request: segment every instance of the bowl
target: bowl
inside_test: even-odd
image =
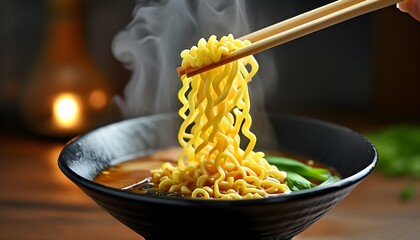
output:
[[[342,180],[331,184],[269,198],[246,200],[212,200],[160,197],[139,194],[103,186],[92,180],[103,169],[123,161],[150,154],[157,150],[177,146],[177,135],[180,118],[174,114],[159,114],[124,120],[99,128],[73,139],[66,144],[59,155],[58,164],[62,172],[87,195],[112,216],[148,240],[177,238],[190,239],[291,239],[317,221],[344,198],[365,178],[370,174],[376,165],[378,157],[375,147],[362,135],[348,128],[332,123],[302,116],[282,114],[270,114],[268,119],[272,136],[267,146],[258,145],[258,149],[279,151],[311,158],[334,168],[341,174]],[[259,140],[267,138],[257,134]]]

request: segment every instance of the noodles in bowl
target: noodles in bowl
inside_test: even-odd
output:
[[[276,144],[275,148],[267,150],[302,156],[333,168],[340,174],[341,180],[328,184],[302,190],[294,191],[287,182],[288,174],[268,161],[271,155],[263,153],[264,146],[257,147],[255,135],[250,131],[251,125],[259,116],[250,117],[246,83],[221,81],[210,93],[205,76],[218,80],[211,72],[195,77],[203,81],[199,84],[192,79],[184,78],[186,85],[197,87],[183,90],[188,95],[179,95],[189,109],[181,109],[180,114],[161,114],[126,120],[105,126],[78,137],[66,144],[59,157],[58,164],[63,173],[104,209],[117,219],[147,239],[169,239],[175,237],[186,239],[231,239],[235,238],[256,239],[290,239],[307,228],[338,203],[363,179],[373,170],[377,160],[376,150],[363,136],[344,127],[310,118],[277,114],[270,114],[269,118]],[[175,161],[155,164],[150,174],[151,182],[160,190],[189,195],[196,191],[196,197],[178,198],[140,194],[106,186],[95,181],[100,172],[132,159],[150,156],[158,151],[173,148],[181,148]],[[220,232],[222,228],[234,224],[241,229]],[[235,92],[242,94],[222,93],[231,83]],[[252,69],[243,75],[257,70]]]
[[[179,92],[178,97],[182,104],[179,114],[183,121],[179,128],[178,135],[178,141],[182,151],[177,156],[178,160],[175,164],[172,160],[164,163],[158,168],[152,169],[150,176],[130,182],[123,189],[131,190],[136,189],[141,193],[147,192],[154,195],[181,196],[192,198],[217,199],[255,199],[291,193],[291,189],[298,190],[315,186],[314,179],[324,184],[340,179],[336,173],[332,179],[332,172],[327,169],[316,169],[304,164],[311,161],[299,162],[287,159],[270,156],[271,162],[267,161],[264,152],[254,150],[257,143],[257,137],[252,131],[251,102],[247,85],[258,71],[258,61],[251,55],[197,75],[190,77],[184,75],[180,78],[183,84]],[[219,40],[213,35],[207,40],[201,39],[196,46],[181,53],[183,59],[182,68],[197,67],[219,61],[223,55],[241,48],[251,43],[236,39],[232,35],[224,36]],[[119,173],[118,169],[128,168],[128,164],[121,166],[114,166],[101,172],[94,180],[112,186],[111,180],[125,174],[136,175],[132,169],[129,173]],[[309,174],[312,181],[306,180],[302,174]],[[306,171],[297,172],[298,168]]]
[[[174,192],[175,191],[196,197],[224,199],[260,198],[270,194],[291,192],[285,183],[286,173],[269,164],[265,159],[263,152],[253,152],[257,137],[250,131],[252,120],[250,113],[250,100],[247,85],[258,70],[258,63],[252,55],[190,78],[185,75],[181,77],[183,86],[179,93],[179,98],[184,106],[178,111],[183,120],[178,137],[183,150],[176,167],[165,163],[161,169],[152,170],[153,181],[158,183],[159,190]],[[213,34],[208,41],[201,39],[196,46],[181,53],[183,67],[199,67],[204,64],[220,60],[221,56],[244,46],[251,42],[234,39],[232,35],[222,37],[219,42]],[[250,141],[243,151],[240,146],[240,131]],[[248,65],[252,66],[250,71],[245,67]]]

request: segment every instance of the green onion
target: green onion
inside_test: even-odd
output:
[[[277,156],[266,156],[266,160],[271,164],[277,167],[278,169],[287,173],[286,182],[289,188],[294,191],[313,188],[313,187],[322,185],[326,185],[341,180],[338,176],[333,175],[328,169],[324,168],[319,168],[313,167],[302,162],[301,161],[285,157]],[[313,182],[322,182],[318,185]]]
[[[308,178],[320,181],[324,181],[328,179],[331,175],[330,171],[328,169],[322,168],[316,168],[303,163],[297,160],[292,159],[284,157],[272,156],[266,156],[266,158],[269,163],[278,167],[278,169],[288,172],[294,172],[306,178]]]
[[[308,189],[314,187],[315,185],[308,180],[302,176],[296,173],[292,172],[287,172],[287,176],[286,181],[289,188],[293,191]]]
[[[337,176],[333,175],[331,175],[328,179],[321,183],[319,186],[326,185],[336,182],[340,180],[341,180],[341,178]]]

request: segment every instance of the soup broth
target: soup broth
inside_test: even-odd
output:
[[[141,194],[147,194],[160,196],[183,197],[190,197],[188,196],[182,196],[176,193],[170,193],[157,191],[156,188],[151,181],[151,170],[158,168],[165,162],[170,162],[175,166],[183,148],[171,148],[158,151],[151,155],[145,156],[130,160],[124,161],[101,171],[93,180],[98,183],[109,187]],[[328,169],[331,173],[333,175],[340,177],[339,173],[332,168],[323,164],[310,159],[294,155],[287,154],[280,152],[267,152],[266,154],[270,156],[283,156],[297,160],[312,167],[316,167]],[[319,184],[319,181],[314,183]]]

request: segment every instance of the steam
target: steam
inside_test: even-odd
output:
[[[127,68],[132,72],[131,78],[125,88],[122,96],[115,96],[114,100],[120,109],[124,119],[166,112],[177,112],[180,106],[177,95],[181,85],[176,69],[181,63],[180,52],[196,44],[200,38],[207,38],[213,34],[219,37],[232,33],[237,39],[253,30],[248,21],[248,17],[246,1],[240,0],[139,0],[133,12],[133,20],[120,32],[115,36],[112,48],[113,54]],[[259,111],[264,110],[264,98],[263,91],[269,89],[276,77],[273,62],[271,55],[263,54],[256,56],[260,66],[264,66],[264,71],[260,70],[257,77],[250,84],[250,90],[252,105],[251,109]]]

